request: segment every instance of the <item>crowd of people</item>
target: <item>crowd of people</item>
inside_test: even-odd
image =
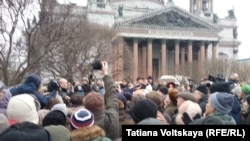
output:
[[[14,87],[6,87],[4,83],[0,80],[0,141],[9,141],[75,141],[116,141],[121,140],[122,134],[122,125],[214,125],[238,125],[249,124],[250,102],[250,84],[242,84],[237,74],[232,75],[228,81],[211,82],[207,79],[192,89],[187,85],[178,85],[173,82],[163,83],[159,80],[157,84],[154,84],[153,77],[150,76],[145,79],[138,77],[136,82],[132,82],[125,78],[119,83],[114,82],[109,72],[108,62],[102,60],[102,73],[103,77],[96,79],[96,84],[90,85],[89,79],[85,77],[69,85],[67,79],[61,78],[51,80],[46,88],[42,87],[42,78],[38,75],[34,73],[28,75],[25,79],[22,84]]]

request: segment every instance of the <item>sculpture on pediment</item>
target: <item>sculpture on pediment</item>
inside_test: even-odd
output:
[[[167,4],[168,3],[172,3],[174,1],[172,0],[168,0]]]
[[[234,27],[233,30],[233,35],[234,39],[237,39],[238,36],[237,27]]]
[[[218,20],[219,18],[217,14],[213,14],[213,21],[214,23],[218,23]]]
[[[119,17],[122,17],[123,15],[123,5],[119,5],[118,10]]]
[[[208,10],[208,0],[202,0],[202,9],[204,10]]]
[[[193,5],[195,12],[197,9],[197,4],[196,0],[193,0]]]
[[[230,18],[235,19],[236,17],[235,16],[234,9],[232,9],[228,11],[228,18]]]
[[[178,12],[170,11],[172,12],[162,13],[163,14],[153,16],[153,17],[131,23],[133,25],[148,25],[153,26],[170,27],[170,28],[172,27],[189,28],[194,28],[207,29],[207,27],[201,24],[197,23],[193,21],[192,21],[190,17],[185,17],[177,13]]]

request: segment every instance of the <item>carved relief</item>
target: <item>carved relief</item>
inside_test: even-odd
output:
[[[163,13],[159,15],[157,15],[153,17],[139,21],[131,23],[133,25],[144,25],[159,26],[172,28],[170,27],[190,28],[193,28],[208,29],[207,27],[201,24],[197,23],[193,21],[188,17],[184,17],[177,13],[178,12],[170,11],[172,12]]]

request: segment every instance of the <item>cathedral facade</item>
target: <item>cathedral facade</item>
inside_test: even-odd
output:
[[[134,81],[139,76],[146,78],[149,75],[157,78],[163,75],[174,75],[179,74],[189,76],[198,75],[193,73],[198,71],[202,75],[206,75],[206,61],[222,58],[231,59],[237,59],[238,46],[241,44],[237,39],[237,22],[233,10],[229,11],[229,15],[224,18],[219,18],[213,11],[213,0],[190,0],[189,10],[184,9],[175,4],[172,0],[165,1],[161,0],[89,0],[86,9],[87,14],[87,19],[92,22],[98,23],[115,28],[118,32],[118,36],[122,37],[125,42],[117,43],[117,52],[122,52],[122,50],[125,45],[129,47],[133,54],[133,62],[134,66],[133,77]],[[123,79],[123,72],[119,72],[121,73],[114,79],[118,81]],[[122,70],[123,65],[119,65],[120,68],[113,67],[113,69],[118,69]],[[120,60],[119,64],[123,64],[122,60]]]

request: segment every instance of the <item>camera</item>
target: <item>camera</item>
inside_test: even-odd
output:
[[[57,91],[61,88],[60,87],[58,80],[54,79],[50,80],[50,81],[47,87],[49,93],[50,92],[51,92],[55,90],[56,91]]]
[[[93,70],[102,70],[102,65],[100,61],[98,60],[96,60],[92,62],[91,65]]]

